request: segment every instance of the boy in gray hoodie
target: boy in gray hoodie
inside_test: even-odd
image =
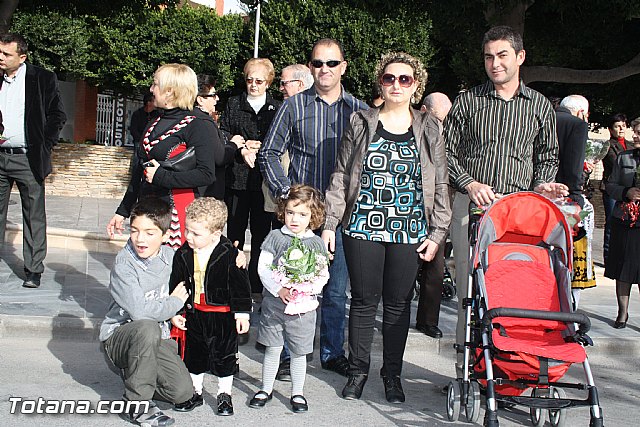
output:
[[[115,366],[122,370],[125,388],[124,396],[125,400],[150,402],[149,405],[130,405],[131,411],[124,416],[127,420],[137,424],[153,426],[173,425],[174,419],[164,414],[151,400],[155,398],[175,404],[189,400],[193,394],[193,388],[189,372],[178,355],[176,342],[170,339],[167,320],[181,310],[189,294],[181,283],[169,295],[169,281],[174,253],[173,249],[163,245],[171,220],[171,209],[167,203],[157,198],[148,198],[140,201],[132,210],[130,238],[125,247],[117,254],[110,278],[110,290],[113,300],[101,326],[100,334],[106,353]]]

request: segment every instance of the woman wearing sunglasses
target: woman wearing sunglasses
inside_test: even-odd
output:
[[[220,127],[226,137],[238,145],[239,151],[232,166],[227,168],[225,201],[229,210],[227,237],[233,241],[239,241],[239,247],[243,246],[245,238],[245,231],[250,223],[251,233],[251,256],[248,270],[253,293],[262,293],[262,286],[257,271],[257,263],[262,242],[271,229],[271,214],[264,211],[264,197],[262,191],[262,176],[255,162],[257,152],[281,103],[273,99],[267,92],[275,76],[273,64],[268,58],[252,58],[244,65],[244,77],[246,85],[246,92],[230,98],[220,120]]]
[[[382,57],[376,71],[378,83],[384,102],[380,107],[354,113],[343,138],[336,166],[326,194],[327,218],[322,236],[330,251],[334,249],[336,227],[341,223],[344,229],[343,242],[351,283],[351,304],[349,318],[349,353],[350,375],[341,395],[346,399],[359,399],[368,377],[376,311],[381,296],[383,303],[383,364],[380,374],[384,384],[386,399],[392,403],[404,403],[405,397],[401,383],[402,362],[410,321],[410,308],[416,274],[421,260],[430,261],[445,239],[451,216],[448,192],[448,175],[444,144],[435,118],[412,108],[412,104],[419,101],[427,81],[427,73],[419,60],[405,53],[393,52]]]

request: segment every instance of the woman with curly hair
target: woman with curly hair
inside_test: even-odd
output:
[[[436,118],[413,109],[411,104],[420,101],[427,79],[427,73],[419,60],[403,52],[392,52],[383,56],[377,67],[377,80],[384,102],[380,107],[354,113],[344,134],[336,166],[326,193],[326,221],[322,236],[330,251],[334,250],[336,228],[341,223],[343,227],[343,243],[351,284],[351,302],[349,320],[349,379],[341,394],[346,399],[359,399],[368,377],[376,311],[381,296],[383,301],[383,365],[381,371],[387,401],[394,403],[404,402],[405,398],[400,379],[410,320],[410,309],[415,279],[421,260],[431,261],[445,240],[451,216],[448,191],[448,172],[444,145]]]

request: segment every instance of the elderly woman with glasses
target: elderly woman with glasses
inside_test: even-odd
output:
[[[266,91],[274,80],[275,72],[271,60],[263,58],[252,58],[244,65],[244,76],[246,84],[246,92],[230,98],[220,120],[220,127],[225,136],[239,146],[239,151],[232,166],[227,168],[225,201],[229,210],[227,237],[233,241],[239,241],[242,248],[245,238],[245,232],[249,223],[251,232],[251,256],[248,270],[253,293],[262,293],[262,286],[257,271],[257,263],[262,242],[271,229],[271,214],[264,211],[264,197],[262,191],[262,176],[255,162],[257,152],[281,103],[275,100]]]
[[[444,144],[435,117],[413,109],[411,104],[419,101],[427,81],[427,73],[419,60],[405,53],[393,52],[383,56],[377,67],[377,80],[384,103],[379,107],[354,113],[343,137],[336,166],[326,193],[326,222],[322,236],[330,251],[334,249],[335,231],[340,223],[343,227],[343,243],[351,284],[351,303],[349,317],[349,378],[341,394],[346,399],[359,399],[368,377],[375,320],[379,299],[383,299],[383,365],[381,371],[387,402],[402,403],[405,399],[400,378],[410,319],[410,310],[415,280],[421,260],[431,261],[440,245],[444,244],[451,216],[448,191],[448,175]]]

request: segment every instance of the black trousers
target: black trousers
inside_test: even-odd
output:
[[[351,283],[351,305],[349,315],[349,360],[351,372],[368,374],[370,363],[370,356],[377,308],[381,297],[383,302],[383,364],[382,371],[385,375],[400,376],[402,369],[402,361],[406,344],[410,320],[410,310],[416,274],[419,266],[419,258],[416,250],[419,244],[398,244],[355,239],[343,234],[344,250]]]
[[[16,183],[20,194],[23,220],[23,255],[25,272],[41,273],[45,270],[43,264],[47,251],[46,228],[45,193],[45,183],[37,180],[33,174],[26,154],[11,154],[0,152],[0,245],[4,244],[9,200],[12,186]]]
[[[196,309],[193,313],[187,312],[186,317],[186,341],[184,362],[190,373],[197,374],[209,372],[218,377],[226,377],[238,373],[238,336],[233,312],[203,312]]]
[[[233,242],[238,241],[240,250],[243,246],[245,241],[245,231],[249,225],[251,234],[251,250],[248,270],[252,293],[261,293],[263,288],[257,270],[261,244],[271,230],[271,213],[264,211],[264,197],[262,191],[238,190],[227,189],[225,200],[229,213],[227,225],[227,237]]]
[[[442,286],[444,279],[444,271],[445,259],[444,254],[445,248],[445,244],[439,246],[439,248],[434,258],[431,262],[423,262],[421,267],[421,273],[420,290],[417,314],[416,317],[416,325],[438,326],[440,308],[442,296]]]

